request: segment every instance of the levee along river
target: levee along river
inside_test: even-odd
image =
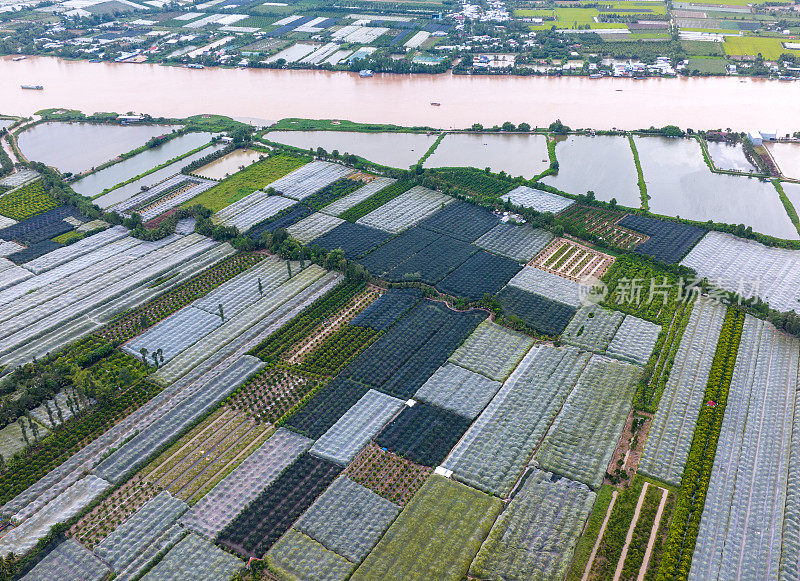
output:
[[[782,133],[800,130],[800,84],[732,77],[631,80],[606,78],[595,80],[584,77],[537,77],[379,74],[364,80],[354,73],[324,71],[208,68],[200,70],[144,64],[91,63],[87,61],[70,61],[49,57],[32,57],[16,62],[4,56],[0,60],[0,113],[29,115],[46,107],[66,107],[85,111],[145,112],[155,115],[182,117],[203,112],[271,120],[289,117],[338,118],[357,121],[463,128],[477,122],[487,125],[524,121],[541,127],[558,118],[572,127],[633,129],[671,124],[692,128],[776,129]],[[22,90],[21,84],[40,84],[44,91]]]

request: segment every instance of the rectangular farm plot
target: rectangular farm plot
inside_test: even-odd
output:
[[[546,191],[538,190],[525,186],[519,186],[500,198],[509,201],[515,205],[533,209],[539,212],[549,212],[554,214],[560,212],[574,203],[571,199],[552,193]]]
[[[797,394],[800,345],[797,339],[786,336],[768,323],[746,315],[726,408],[718,443],[691,568],[691,579],[731,578],[754,579],[792,579],[798,574],[798,507],[794,502],[798,491],[792,488],[797,482]]]
[[[558,215],[561,219],[572,225],[580,227],[596,235],[606,243],[631,252],[635,247],[644,242],[650,237],[644,234],[619,225],[618,222],[627,215],[625,211],[575,204]]]
[[[266,552],[333,481],[341,470],[340,466],[323,459],[304,453],[287,468],[235,519],[218,535],[217,541],[244,556],[261,558]]]
[[[377,444],[417,463],[433,467],[440,464],[470,426],[471,420],[429,404],[418,403],[414,405],[405,407],[398,417],[386,426],[376,438]]]
[[[601,278],[616,259],[612,256],[598,251],[581,244],[562,238],[556,238],[532,261],[532,265],[557,275],[577,281],[587,277]]]
[[[573,318],[563,333],[562,340],[566,343],[579,347],[588,351],[602,353],[606,350],[624,319],[625,314],[607,309],[598,305],[588,305],[580,309]]]
[[[313,240],[313,245],[317,245],[330,251],[341,249],[345,257],[349,260],[355,260],[388,240],[392,235],[381,230],[355,223],[345,222],[340,224],[328,232]]]
[[[580,294],[580,286],[575,281],[532,266],[526,266],[511,279],[508,284],[526,291],[540,295],[550,300],[559,302],[578,309],[581,305]]]
[[[475,245],[454,239],[443,235],[440,239],[411,256],[400,264],[389,271],[383,278],[391,282],[421,282],[432,285],[436,285],[450,273],[465,262],[471,256],[480,249]]]
[[[498,391],[503,383],[494,380],[459,366],[452,363],[446,363],[435,372],[417,392],[413,398],[434,405],[469,419],[476,418]]]
[[[287,228],[288,234],[301,243],[306,245],[310,243],[315,239],[333,229],[344,221],[342,219],[319,212],[316,212]]]
[[[400,512],[400,507],[350,479],[346,476],[340,476],[331,485],[297,521],[294,527],[354,564],[359,563],[365,558]]]
[[[374,390],[370,390],[329,429],[318,439],[310,449],[310,453],[342,465],[348,464],[361,450],[402,407],[403,401]]]
[[[495,296],[502,306],[506,314],[518,316],[521,320],[534,329],[547,335],[556,336],[561,334],[578,309],[511,285],[507,285]]]
[[[644,366],[652,354],[661,331],[661,326],[646,320],[630,315],[626,315],[624,320],[617,330],[613,339],[606,350],[606,354],[614,358]]]
[[[455,201],[440,210],[420,223],[420,227],[467,242],[473,242],[485,234],[499,223],[500,219],[489,210],[473,204],[461,201]]]
[[[674,362],[650,430],[639,467],[641,473],[657,478],[675,486],[679,485],[684,471],[716,348],[726,311],[725,306],[714,301],[699,299],[695,302],[676,354]]]
[[[417,580],[426,581],[431,579],[459,581],[465,577],[470,565],[501,509],[501,501],[471,488],[434,474],[398,517],[374,549],[352,576],[353,581],[371,581],[377,579]]]
[[[244,568],[244,562],[219,548],[210,542],[194,534],[189,534],[169,551],[163,559],[148,573],[142,579],[148,581],[171,581],[179,579],[207,579],[224,580],[233,579],[236,574]]]
[[[575,546],[592,509],[597,494],[584,485],[539,469],[533,469],[526,477],[524,484],[497,520],[484,544],[470,567],[470,575],[480,579],[538,579],[563,580],[570,564]]]
[[[453,198],[421,186],[415,186],[356,221],[357,223],[375,228],[394,234],[398,233],[417,224],[444,206],[454,201]]]
[[[246,234],[250,239],[257,240],[261,238],[265,233],[273,233],[279,229],[285,229],[293,225],[314,213],[314,209],[303,203],[297,203],[284,207],[271,215],[265,219],[260,220],[247,230]]]
[[[57,579],[64,581],[102,581],[110,574],[110,568],[91,552],[76,541],[71,539],[66,539],[60,543],[52,550],[23,577],[27,581],[50,581]]]
[[[702,228],[687,224],[669,221],[638,215],[627,215],[617,223],[622,226],[646,234],[650,238],[636,247],[635,252],[641,254],[652,257],[659,261],[672,264],[680,262],[684,257],[707,232]]]
[[[284,428],[280,428],[243,462],[199,501],[181,518],[181,525],[212,540],[243,510],[256,498],[263,489],[277,478],[280,473],[297,459],[301,454],[309,449],[313,442],[309,439]]]
[[[486,312],[478,310],[459,312],[452,310],[443,303],[426,300],[421,302],[366,350],[342,372],[342,376],[404,400],[410,398],[487,316]]]
[[[507,378],[535,342],[532,338],[519,332],[498,325],[487,319],[478,326],[475,330],[458,349],[454,352],[449,361],[493,380],[502,382]]]
[[[124,345],[122,349],[134,357],[147,359],[151,354],[158,355],[159,364],[169,361],[176,355],[202,338],[222,324],[222,320],[218,314],[212,314],[203,310],[190,305],[185,307]]]
[[[524,470],[590,359],[590,355],[571,347],[557,348],[546,346],[534,346],[445,461],[442,466],[453,471],[455,478],[479,489],[501,497],[508,496]]]
[[[95,548],[95,553],[105,561],[111,564],[115,572],[119,573],[132,563],[146,548],[168,530],[188,508],[187,504],[171,496],[168,492],[164,491],[145,504],[130,517],[118,527]]]
[[[346,211],[369,198],[376,193],[384,188],[389,186],[396,182],[396,179],[380,177],[372,180],[355,191],[323,207],[321,211],[327,214],[340,217]]]
[[[439,234],[417,226],[407,230],[383,244],[362,258],[358,262],[371,273],[377,276],[382,277],[390,271],[415,254],[436,243],[443,237]]]
[[[631,405],[631,401],[641,369],[635,366],[594,355],[586,367],[575,388],[568,397],[536,454],[535,459],[543,469],[583,482],[595,489],[599,488],[624,426]]]
[[[213,215],[213,221],[226,226],[235,226],[241,231],[245,231],[254,226],[266,221],[297,204],[296,200],[277,195],[270,196],[262,192],[256,192],[244,198],[239,202],[227,207]],[[248,202],[247,207],[240,208],[244,202]]]
[[[508,283],[510,279],[520,271],[522,265],[512,260],[479,250],[451,272],[437,285],[437,289],[452,296],[461,297],[474,301],[481,299],[487,294],[494,295]]]
[[[270,549],[266,554],[265,559],[270,570],[281,579],[288,579],[322,581],[344,581],[354,569],[356,565],[295,528],[290,528]]]
[[[480,237],[473,243],[485,250],[501,255],[521,263],[527,263],[553,240],[553,235],[545,230],[534,228],[528,225],[519,225],[508,223],[500,223]]]
[[[295,431],[314,439],[319,438],[335,425],[347,412],[353,406],[369,391],[370,387],[361,383],[344,378],[340,375],[325,385],[302,407],[289,418],[286,425]]]
[[[400,506],[405,506],[422,486],[432,472],[432,468],[415,463],[410,460],[383,449],[375,443],[371,443],[350,463],[343,474],[359,484],[371,490],[380,496]]]
[[[371,328],[377,331],[383,331],[387,329],[423,299],[423,294],[419,289],[409,288],[402,289],[390,289],[351,320],[350,325]]]

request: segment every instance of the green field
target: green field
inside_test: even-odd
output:
[[[183,204],[187,207],[196,204],[201,204],[215,212],[245,197],[254,191],[267,187],[270,183],[307,163],[310,158],[303,158],[285,154],[280,154],[251,165],[222,181],[217,185]]]
[[[770,38],[750,36],[727,36],[723,45],[726,54],[735,56],[742,55],[756,56],[760,54],[766,59],[773,60],[778,59],[782,53],[788,53],[800,56],[800,50],[790,50],[783,48],[781,38]]]
[[[687,71],[692,72],[696,70],[700,73],[717,74],[726,74],[726,63],[724,59],[718,58],[690,58],[687,67]]]

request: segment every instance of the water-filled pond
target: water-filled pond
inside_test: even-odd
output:
[[[190,155],[183,159],[158,170],[142,178],[131,183],[111,191],[96,199],[94,203],[105,209],[140,192],[143,186],[147,187],[151,187],[167,178],[180,172],[182,168],[194,161],[221,149],[225,147],[225,144],[216,144]]]
[[[733,144],[722,142],[709,141],[707,144],[708,151],[716,168],[726,170],[733,170],[745,172],[754,172],[758,170],[746,157],[741,143]]]
[[[759,232],[786,239],[796,239],[800,238],[789,218],[772,183],[755,178],[712,173],[706,164],[699,143],[693,139],[636,136],[635,140],[648,190],[650,210],[655,213],[703,221],[711,220],[733,224],[744,224]]]
[[[330,152],[336,150],[341,154],[347,153],[354,154],[379,164],[404,169],[416,164],[437,138],[437,134],[415,133],[381,132],[371,133],[343,131],[272,131],[266,134],[268,140],[305,149],[321,147]]]
[[[546,139],[543,135],[523,134],[469,133],[447,134],[423,166],[427,168],[446,167],[474,167],[482,169],[488,167],[494,172],[504,171],[514,177],[521,175],[529,179],[542,172],[549,166]]]
[[[22,132],[18,137],[18,144],[22,152],[29,160],[42,162],[63,172],[79,173],[90,169],[145,144],[150,138],[171,132],[174,126],[158,125],[123,125],[81,122],[44,122],[36,125]]]
[[[90,197],[96,196],[106,189],[128,180],[170,160],[186,153],[210,141],[212,134],[205,132],[201,133],[189,133],[175,138],[153,149],[149,149],[134,156],[76,181],[71,184],[74,190],[83,195]]]
[[[247,166],[258,160],[264,154],[254,150],[238,149],[218,159],[217,159],[193,172],[194,174],[211,179],[220,180],[239,171],[242,166]]]
[[[800,179],[800,143],[768,143],[766,146],[784,176],[794,179]]]
[[[571,194],[584,194],[589,190],[593,191],[598,199],[609,202],[614,197],[620,205],[636,208],[641,207],[641,198],[638,186],[638,177],[632,151],[627,136],[589,136],[571,135],[556,144],[556,155],[559,165],[558,174],[542,178],[543,182]]]

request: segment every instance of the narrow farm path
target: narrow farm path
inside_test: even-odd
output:
[[[637,581],[644,581],[648,568],[650,559],[652,554],[652,550],[655,543],[668,496],[668,490],[664,488],[661,488],[662,494],[661,498],[646,549],[641,567],[638,576]]]
[[[613,581],[618,581],[622,573],[624,565],[635,528],[639,518],[642,505],[645,498],[649,486],[649,482],[645,481],[639,496],[632,520],[628,530],[620,557],[614,574]]]
[[[600,544],[608,523],[618,495],[618,491],[614,490],[612,493],[612,498],[600,529],[598,533],[597,539],[592,550],[582,577],[582,581],[588,581],[589,574],[591,570],[594,560],[599,549]]]

